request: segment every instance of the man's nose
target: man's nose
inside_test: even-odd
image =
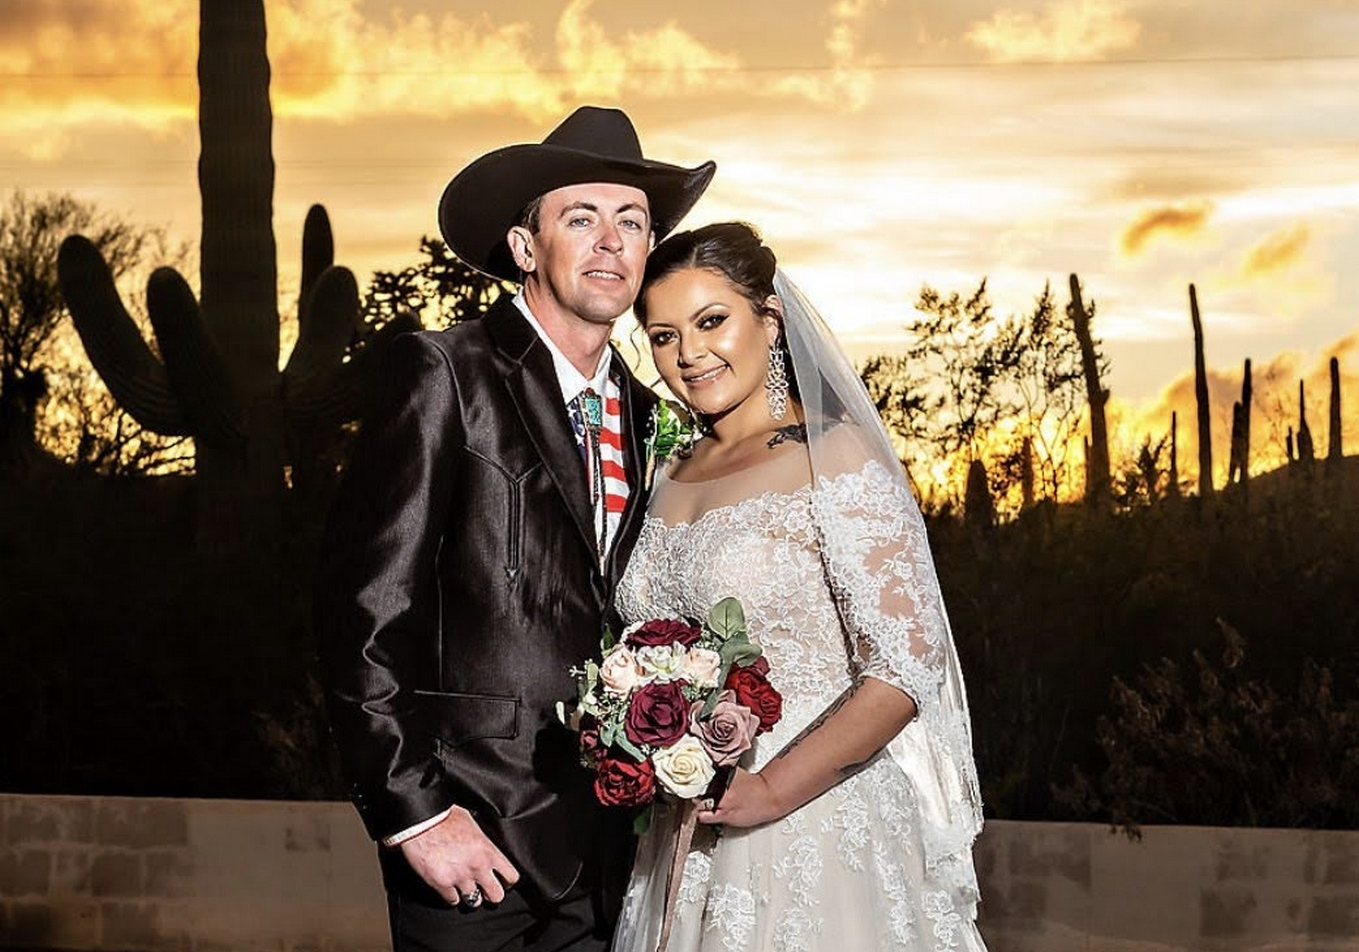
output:
[[[621,251],[623,246],[621,231],[614,223],[603,223],[597,243],[599,248],[613,252]]]

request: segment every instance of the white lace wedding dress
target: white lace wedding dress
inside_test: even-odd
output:
[[[863,770],[782,820],[752,830],[699,827],[685,865],[669,947],[672,952],[835,952],[985,950],[974,923],[977,894],[970,847],[981,814],[975,801],[977,824],[949,820],[957,805],[943,801],[976,796],[965,701],[959,719],[933,700],[947,689],[947,627],[919,513],[905,488],[870,461],[812,485],[805,454],[772,454],[769,461],[720,479],[690,484],[658,476],[650,511],[619,590],[618,607],[627,621],[684,615],[701,619],[723,596],[737,596],[745,607],[751,637],[761,643],[784,702],[782,720],[741,762],[757,771],[859,677],[871,675],[901,688],[916,699],[921,715]],[[676,811],[662,811],[641,839],[614,952],[654,952],[675,840]]]

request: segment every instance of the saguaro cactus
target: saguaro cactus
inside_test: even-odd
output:
[[[1105,410],[1110,391],[1103,387],[1100,375],[1100,358],[1092,335],[1090,313],[1084,305],[1078,276],[1072,273],[1069,277],[1071,300],[1069,311],[1080,347],[1090,415],[1090,437],[1088,445],[1086,500],[1101,506],[1110,500],[1111,490],[1110,458]]]
[[[198,539],[205,549],[231,551],[274,541],[279,532],[285,463],[303,464],[287,435],[333,428],[357,415],[382,339],[346,363],[343,352],[361,329],[357,284],[349,270],[333,267],[333,238],[324,208],[313,206],[304,225],[299,339],[281,375],[279,369],[276,249],[272,221],[274,172],[263,0],[200,0],[200,190],[202,198],[201,301],[174,269],[159,268],[148,281],[147,304],[161,359],[153,355],[121,303],[108,267],[88,239],[75,235],[64,241],[59,258],[59,282],[88,355],[120,404],[142,425],[161,434],[189,434],[195,438],[199,504]],[[384,328],[383,339],[412,325],[399,323]]]
[[[1315,461],[1315,452],[1314,441],[1306,417],[1305,392],[1305,384],[1304,380],[1299,380],[1299,423],[1297,435],[1297,445],[1298,461],[1303,464],[1309,465]]]
[[[1211,420],[1204,348],[1204,338],[1195,286],[1190,284],[1189,291],[1194,342],[1195,364],[1195,391],[1197,411],[1199,474],[1200,497],[1205,499],[1213,496],[1211,425]]]
[[[1330,388],[1329,403],[1329,440],[1327,457],[1328,461],[1342,459],[1343,453],[1339,363],[1337,357],[1331,356],[1329,363]]]
[[[1180,495],[1178,464],[1178,453],[1177,412],[1173,411],[1170,435],[1170,454],[1167,493],[1168,497],[1178,499]]]

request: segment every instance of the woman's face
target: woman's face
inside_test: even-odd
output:
[[[698,268],[675,271],[651,285],[646,292],[647,334],[656,367],[670,390],[694,410],[711,418],[723,416],[755,396],[763,397],[770,347],[776,342],[779,328],[776,318],[756,310],[748,299],[719,272]]]

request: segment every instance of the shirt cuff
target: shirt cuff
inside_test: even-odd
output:
[[[380,842],[382,846],[389,847],[398,846],[402,843],[413,838],[437,825],[451,814],[452,806],[436,815],[411,827],[390,836],[383,838]]]

